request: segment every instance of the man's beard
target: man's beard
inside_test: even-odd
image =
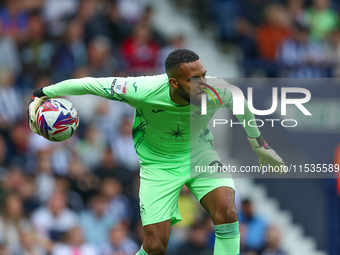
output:
[[[199,106],[200,104],[201,106],[201,100],[196,97],[197,95],[198,94],[191,96],[190,93],[186,92],[183,88],[181,84],[178,84],[179,89],[179,93],[180,97],[189,103],[195,105]]]

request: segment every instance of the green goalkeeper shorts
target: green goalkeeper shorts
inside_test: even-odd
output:
[[[204,151],[204,154],[200,154],[196,161],[194,160],[183,162],[183,166],[172,169],[157,168],[157,164],[150,166],[141,166],[140,177],[140,212],[143,226],[162,222],[171,219],[172,226],[181,220],[178,204],[178,199],[182,188],[185,184],[190,190],[199,202],[209,192],[219,187],[228,187],[235,189],[233,180],[231,175],[223,175],[223,177],[215,178],[211,173],[195,174],[190,174],[190,169],[195,172],[195,166],[212,165],[219,161],[219,164],[224,164],[220,159],[216,151],[212,150]]]

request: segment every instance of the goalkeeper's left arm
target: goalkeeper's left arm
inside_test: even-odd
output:
[[[238,119],[243,125],[246,132],[248,136],[248,139],[254,151],[259,157],[259,161],[260,169],[266,163],[272,167],[284,165],[284,162],[280,156],[270,147],[268,145],[263,138],[259,130],[256,126],[255,117],[253,113],[249,109],[248,104],[246,100],[244,100],[244,115],[235,115]]]

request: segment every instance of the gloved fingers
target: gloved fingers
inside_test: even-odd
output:
[[[268,160],[267,163],[268,164],[269,172],[274,173],[274,172],[278,174],[279,175],[287,173],[285,172],[284,171],[284,162],[279,161],[271,159],[272,160]]]
[[[264,158],[260,157],[259,158],[259,166],[261,170],[262,168],[265,164],[265,162]]]
[[[284,164],[284,162],[282,158],[272,149],[266,149],[265,149],[267,153],[268,151],[268,156],[272,157],[271,158],[271,161],[278,162],[280,164]]]
[[[38,134],[40,134],[36,126],[36,123],[33,123],[30,119],[29,121],[29,125],[32,131]]]

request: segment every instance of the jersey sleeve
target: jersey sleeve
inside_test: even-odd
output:
[[[246,99],[244,99],[244,114],[240,115],[235,115],[240,122],[246,124],[243,126],[248,136],[248,137],[253,138],[259,137],[261,133],[260,132],[254,121],[255,117],[253,113],[249,110],[248,104]],[[222,107],[227,108],[231,108],[233,111],[233,95],[229,89],[225,88],[215,88],[217,93],[218,94],[220,98],[222,103]],[[222,79],[216,79],[216,81],[215,82],[224,84],[226,82]]]
[[[256,138],[260,136],[261,134],[254,120],[255,118],[254,114],[251,112],[248,106],[247,100],[245,98],[244,100],[244,114],[242,115],[235,115],[240,122],[243,123],[243,122],[245,123],[244,128],[249,138]],[[231,109],[233,109],[232,104],[230,106]],[[249,125],[250,123],[251,125],[251,126]]]
[[[107,98],[107,99],[120,101],[128,104],[134,107],[140,102],[141,94],[141,88],[138,92],[138,85],[147,81],[147,77],[129,77],[125,78],[119,77],[97,78],[87,77],[86,78],[74,79],[66,80],[62,82],[43,88],[43,92],[50,97],[54,97],[70,95],[84,95],[89,94]]]

